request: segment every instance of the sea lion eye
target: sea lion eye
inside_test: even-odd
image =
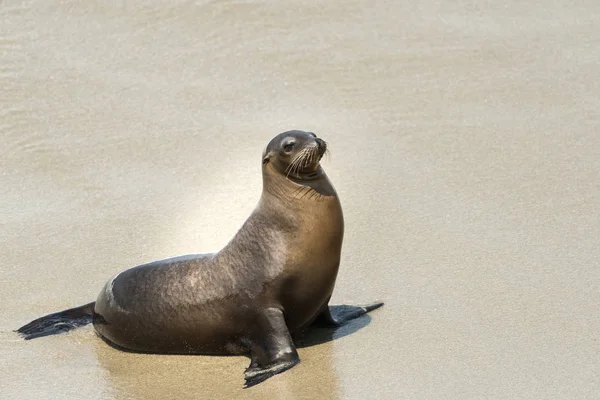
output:
[[[283,148],[285,152],[291,152],[295,144],[295,142],[291,142],[284,145]]]

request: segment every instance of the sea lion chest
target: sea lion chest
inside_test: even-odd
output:
[[[311,202],[298,213],[298,228],[291,232],[288,239],[289,245],[286,259],[285,278],[280,288],[281,304],[284,308],[289,329],[293,330],[303,327],[313,319],[332,294],[339,266],[344,229],[344,224],[342,210],[337,196],[322,196],[318,199]]]

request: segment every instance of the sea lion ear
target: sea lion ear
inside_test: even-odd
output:
[[[268,163],[270,161],[271,153],[266,151],[268,150],[266,148],[263,153],[262,162],[263,165]]]

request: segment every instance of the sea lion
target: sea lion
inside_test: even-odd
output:
[[[21,335],[29,339],[66,331],[93,322],[96,331],[107,342],[124,350],[154,353],[200,354],[250,354],[251,362],[245,373],[246,387],[254,385],[297,364],[299,360],[292,336],[317,321],[335,326],[379,307],[383,303],[374,303],[363,307],[345,306],[337,319],[332,316],[328,303],[333,291],[339,265],[344,229],[342,209],[336,192],[319,162],[327,150],[327,143],[311,132],[288,131],[275,136],[269,143],[262,156],[263,191],[257,206],[231,241],[218,253],[188,255],[149,263],[125,270],[108,281],[95,302],[40,318],[18,329]]]

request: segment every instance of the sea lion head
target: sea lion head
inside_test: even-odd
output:
[[[263,170],[270,166],[277,172],[289,178],[304,180],[314,179],[322,174],[322,170],[320,166],[320,161],[327,150],[327,144],[314,133],[296,130],[292,130],[281,133],[273,138],[269,143],[263,154]]]

